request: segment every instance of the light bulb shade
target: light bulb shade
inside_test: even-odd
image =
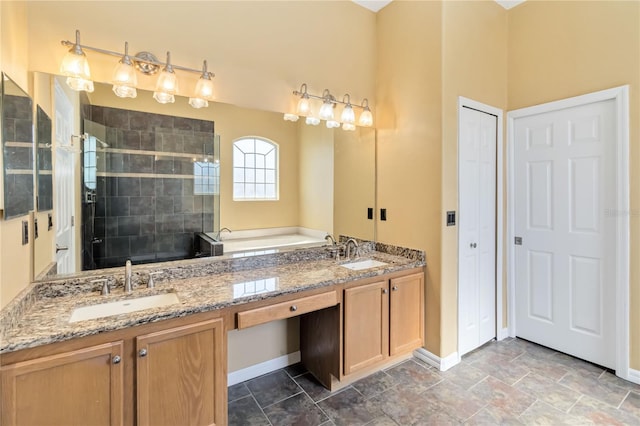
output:
[[[354,124],[355,122],[355,114],[351,104],[347,104],[344,108],[341,115],[341,120],[343,123],[350,124]]]
[[[336,128],[340,127],[340,123],[334,120],[327,120],[326,123],[326,127],[329,128]]]
[[[289,113],[285,113],[284,116],[284,120],[287,121],[295,122],[298,121],[299,117],[298,115]]]
[[[155,93],[154,91],[153,97],[156,101],[162,104],[172,103],[176,102],[173,94],[164,92],[160,92],[156,91]]]
[[[324,120],[333,120],[334,118],[333,105],[331,102],[325,101],[321,107],[319,113],[319,117]]]
[[[307,95],[303,95],[298,102],[297,107],[297,114],[305,116],[309,114],[311,109],[310,101]]]
[[[60,69],[61,73],[67,77],[66,83],[72,90],[81,91],[93,92],[94,88],[93,83],[91,79],[89,65],[86,56],[79,47],[77,49],[74,45],[66,54],[62,61]]]
[[[196,97],[205,100],[213,100],[213,84],[212,80],[208,78],[200,77],[196,85],[195,92]]]
[[[367,107],[362,113],[360,116],[359,121],[359,125],[365,127],[371,127],[373,124],[373,117],[371,112]]]
[[[73,90],[78,91],[85,91],[90,93],[94,91],[93,81],[80,78],[67,77],[66,82],[69,87]]]
[[[135,69],[133,65],[120,61],[116,66],[114,70],[112,81],[113,84],[122,85],[133,86],[137,86],[137,77]]]
[[[122,85],[114,84],[112,88],[113,92],[119,97],[124,98],[134,98],[137,96],[137,92],[136,88],[128,85]]]
[[[316,126],[319,125],[321,120],[319,118],[312,116],[308,116],[305,121],[307,125],[312,125]]]
[[[353,124],[347,123],[343,123],[342,128],[346,131],[354,131],[356,130],[356,126]]]
[[[81,50],[72,48],[65,54],[61,64],[60,71],[64,76],[87,80],[91,80],[89,65],[86,56]]]
[[[169,94],[173,94],[177,93],[178,89],[177,77],[174,72],[167,71],[166,68],[160,74],[157,81],[156,86],[156,92],[163,92]]]
[[[127,98],[134,98],[138,95],[135,87],[137,84],[137,78],[135,69],[131,63],[127,63],[123,61],[120,61],[114,70],[113,79],[113,91],[118,97]]]
[[[197,109],[205,107],[208,107],[209,103],[206,99],[198,98],[189,98],[189,105]]]

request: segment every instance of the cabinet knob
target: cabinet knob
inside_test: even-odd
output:
[[[119,364],[121,361],[121,357],[119,355],[115,355],[112,359],[112,363],[115,364]]]
[[[397,286],[393,286],[392,289],[393,291],[397,291],[398,289],[398,287]]]
[[[139,352],[139,356],[142,357],[146,357],[147,355],[147,349],[141,349]]]
[[[389,293],[388,292],[388,291],[385,287],[383,290],[382,288],[382,293],[385,294]]]
[[[294,312],[298,310],[296,309],[298,309],[296,305],[292,305],[290,308],[290,311]]]

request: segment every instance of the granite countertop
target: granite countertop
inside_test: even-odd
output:
[[[0,338],[0,354],[71,339],[197,313],[210,311],[270,298],[333,285],[426,265],[423,252],[389,246],[376,245],[374,250],[370,251],[357,260],[372,259],[386,263],[386,265],[358,271],[339,266],[346,261],[337,262],[326,255],[326,250],[321,251],[322,255],[306,256],[304,260],[287,262],[260,259],[254,267],[246,262],[243,268],[234,263],[217,273],[206,270],[216,261],[200,262],[198,273],[188,272],[175,266],[164,270],[165,277],[158,279],[156,287],[148,290],[143,284],[127,295],[115,281],[116,286],[108,296],[103,296],[87,283],[76,280],[34,284],[12,305],[15,311],[19,305],[23,309],[8,319],[9,313],[4,311],[3,329]],[[69,323],[72,312],[79,307],[175,291],[180,303],[120,315]]]

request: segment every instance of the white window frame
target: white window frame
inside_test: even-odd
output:
[[[232,150],[232,190],[234,201],[275,201],[279,200],[279,145],[270,139],[258,136],[244,136],[233,141]],[[274,169],[266,168],[266,158],[263,163],[263,167],[258,167],[254,161],[253,166],[246,167],[246,158],[242,161],[245,165],[242,167],[237,166],[236,155],[241,149],[237,144],[246,140],[253,140],[255,145],[256,142],[262,142],[272,146],[275,153]],[[257,171],[263,170],[266,175],[266,170],[274,170],[274,177],[275,193],[273,197],[257,197],[255,189],[252,197],[245,194],[241,196],[237,195],[236,190],[236,185],[259,184],[264,182],[256,182]],[[246,174],[243,181],[236,180],[237,173],[237,169],[249,170],[253,170],[253,180],[246,180]],[[266,154],[256,153],[255,146],[253,152],[249,151],[243,153],[243,155],[263,155],[266,157]],[[265,186],[266,184],[266,176],[265,177]]]

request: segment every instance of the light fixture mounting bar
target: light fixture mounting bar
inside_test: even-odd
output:
[[[335,104],[350,105],[353,107],[364,109],[368,106],[368,100],[366,106],[344,102],[337,99],[333,95],[326,96],[322,96],[314,95],[310,93],[306,92],[301,92],[297,90],[293,90],[293,95],[297,96],[301,96],[305,94],[310,98],[326,101]]]
[[[114,56],[120,58],[123,56],[123,53],[108,50],[80,44],[79,46],[80,48],[108,55]],[[141,58],[136,56],[130,56],[133,61],[141,62],[161,67],[165,67],[167,64],[162,62],[150,60],[145,58]],[[171,65],[174,69],[178,69],[184,71],[198,74],[202,76],[202,69],[195,69],[178,65],[171,63]],[[64,46],[68,47],[72,47],[76,45],[76,43],[66,40],[62,40],[61,43]],[[215,74],[212,72],[208,72],[211,77],[215,77]]]

